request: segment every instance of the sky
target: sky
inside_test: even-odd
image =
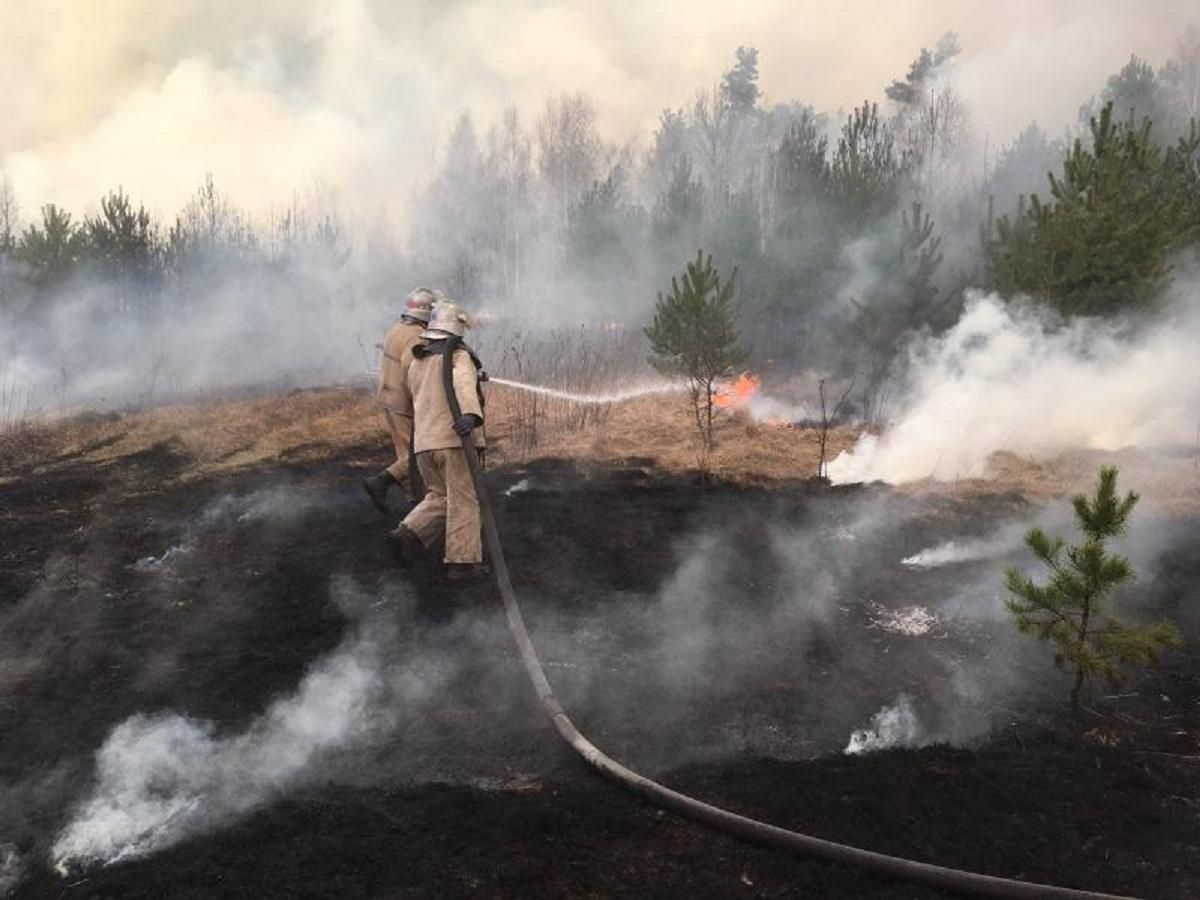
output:
[[[44,202],[58,202],[77,214],[94,211],[103,192],[119,185],[161,217],[173,216],[210,171],[220,188],[257,216],[281,208],[318,185],[359,215],[402,209],[415,187],[428,177],[457,115],[466,108],[484,126],[514,102],[530,126],[549,94],[583,91],[595,99],[601,131],[612,141],[646,143],[662,108],[688,105],[698,87],[715,84],[741,44],[760,49],[761,85],[769,102],[797,99],[831,113],[883,95],[883,86],[904,74],[911,59],[948,29],[958,32],[963,50],[956,83],[970,106],[977,134],[998,148],[1032,119],[1058,134],[1132,52],[1161,64],[1185,26],[1200,19],[1194,0],[1161,0],[1140,4],[1094,0],[984,2],[937,0],[721,3],[693,0],[684,15],[675,2],[495,2],[491,0],[259,0],[255,5],[225,0],[7,0],[0,13],[0,116],[0,167],[13,186],[26,219]]]

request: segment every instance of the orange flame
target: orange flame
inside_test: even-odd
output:
[[[744,407],[760,388],[760,379],[751,373],[743,371],[735,381],[722,383],[715,388],[713,400],[715,406],[722,408],[739,408]]]

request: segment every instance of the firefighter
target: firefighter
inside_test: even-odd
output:
[[[386,498],[390,488],[396,484],[415,501],[419,493],[412,447],[413,422],[407,383],[407,371],[412,358],[411,351],[429,322],[434,304],[442,296],[441,292],[419,286],[409,294],[399,320],[391,326],[384,339],[376,401],[383,408],[395,450],[395,461],[384,470],[363,480],[363,486],[372,503],[383,513],[388,512]]]
[[[483,450],[483,401],[480,383],[485,377],[478,359],[466,345],[458,342],[452,357],[453,388],[462,414],[454,419],[444,388],[444,357],[452,337],[462,338],[468,321],[460,306],[443,300],[435,306],[429,325],[412,351],[412,360],[407,376],[414,425],[413,442],[419,473],[427,489],[424,497],[388,537],[403,562],[411,563],[417,554],[434,546],[444,534],[444,560],[448,579],[474,579],[488,573],[482,562],[481,516],[471,473],[462,444],[462,437],[473,433],[475,452]]]

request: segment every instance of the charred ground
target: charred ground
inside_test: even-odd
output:
[[[186,447],[166,441],[101,463],[70,453],[13,467],[0,490],[0,791],[0,842],[15,843],[25,861],[22,897],[279,896],[706,896],[939,897],[837,867],[760,851],[661,814],[596,778],[560,744],[532,701],[488,589],[451,595],[431,572],[400,575],[381,542],[385,526],[357,487],[381,450],[370,443],[199,477]],[[1063,714],[1064,686],[1038,645],[1012,639],[1010,625],[977,613],[974,594],[1000,582],[997,561],[918,572],[899,560],[945,538],[982,533],[1030,514],[1020,495],[902,496],[880,488],[829,489],[802,481],[755,487],[708,483],[628,459],[621,465],[549,461],[490,472],[509,560],[551,678],[585,733],[616,756],[702,798],[819,836],[951,866],[1141,896],[1182,898],[1200,895],[1200,853],[1194,841],[1199,790],[1200,669],[1194,522],[1175,522],[1140,590],[1150,607],[1176,617],[1192,642],[1159,671],[1096,698],[1082,720]],[[130,715],[171,711],[214,723],[218,735],[243,730],[337,646],[349,627],[394,626],[396,660],[422,652],[452,662],[436,693],[383,739],[323,758],[310,778],[242,817],[152,856],[60,877],[46,864],[50,844],[94,779],[93,755],[113,727]],[[912,697],[928,746],[842,756],[849,733],[902,693]],[[895,634],[874,624],[880,612],[918,602],[941,616],[938,628],[918,638]]]

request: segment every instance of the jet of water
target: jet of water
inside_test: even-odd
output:
[[[676,383],[670,383],[639,386],[603,394],[582,394],[490,376],[489,382],[557,399],[565,400],[580,404],[595,405],[617,403],[654,395],[676,392],[683,389],[683,385]]]

